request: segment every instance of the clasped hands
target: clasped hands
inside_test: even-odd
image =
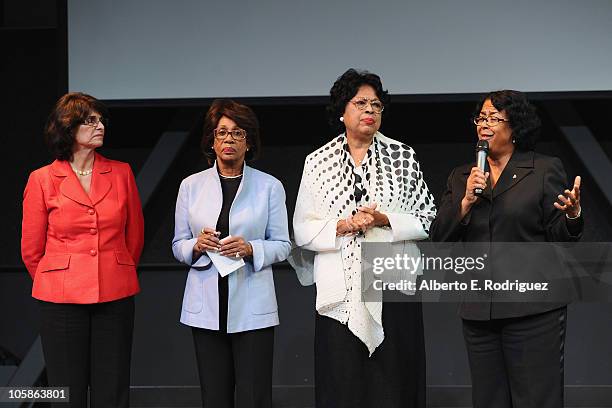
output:
[[[377,204],[375,203],[371,205],[359,207],[357,213],[337,222],[336,235],[339,236],[344,236],[353,235],[361,232],[365,233],[369,229],[374,227],[389,226],[389,220],[386,215],[376,210]]]
[[[221,255],[229,257],[244,257],[253,255],[253,249],[250,243],[239,236],[233,236],[223,239],[223,244],[219,238],[220,233],[211,228],[204,227],[201,231],[193,248],[194,255],[198,256],[207,251],[212,251],[219,252]]]

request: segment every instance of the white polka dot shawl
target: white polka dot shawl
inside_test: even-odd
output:
[[[395,242],[423,240],[428,237],[429,227],[435,216],[434,202],[425,182],[413,149],[378,132],[375,136],[361,166],[356,168],[349,152],[346,136],[342,134],[311,154],[306,158],[293,221],[296,248],[292,251],[289,260],[296,270],[303,285],[317,281],[317,298],[316,307],[319,312],[348,325],[349,329],[366,344],[371,354],[383,339],[381,302],[361,302],[359,296],[361,288],[361,255],[360,244],[363,240],[381,242]],[[391,228],[371,228],[364,236],[336,237],[336,225],[338,221],[356,213],[357,207],[369,205],[377,203],[377,209],[389,218]],[[310,256],[306,251],[315,251],[315,257]]]

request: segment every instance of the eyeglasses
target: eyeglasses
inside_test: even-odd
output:
[[[100,122],[102,122],[102,123],[105,127],[108,126],[109,122],[108,118],[107,118],[100,116],[90,115],[92,116],[89,116],[84,120],[82,124],[87,126],[96,127],[97,127]]]
[[[486,122],[487,125],[493,127],[498,125],[499,123],[504,122],[508,122],[508,120],[506,119],[493,116],[487,116],[489,117],[481,116],[477,116],[473,118],[473,123],[478,126],[481,126]]]
[[[384,106],[382,102],[376,99],[360,98],[349,101],[354,104],[356,108],[362,111],[366,109],[369,104],[371,108],[374,113],[379,114],[384,110]]]
[[[247,132],[245,130],[237,128],[231,131],[225,128],[219,128],[221,129],[216,129],[214,130],[214,134],[217,139],[222,140],[226,138],[228,134],[231,135],[232,139],[237,141],[239,140],[243,140],[247,137]]]

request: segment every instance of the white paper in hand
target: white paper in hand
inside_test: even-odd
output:
[[[237,258],[229,257],[221,255],[217,252],[213,251],[206,251],[212,262],[216,268],[220,276],[226,276],[245,265],[244,261],[241,257]],[[229,236],[220,241],[221,243],[228,238],[232,237]]]

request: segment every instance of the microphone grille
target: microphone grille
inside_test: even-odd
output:
[[[478,151],[488,151],[489,149],[489,145],[487,140],[480,140],[477,142],[476,149]]]

